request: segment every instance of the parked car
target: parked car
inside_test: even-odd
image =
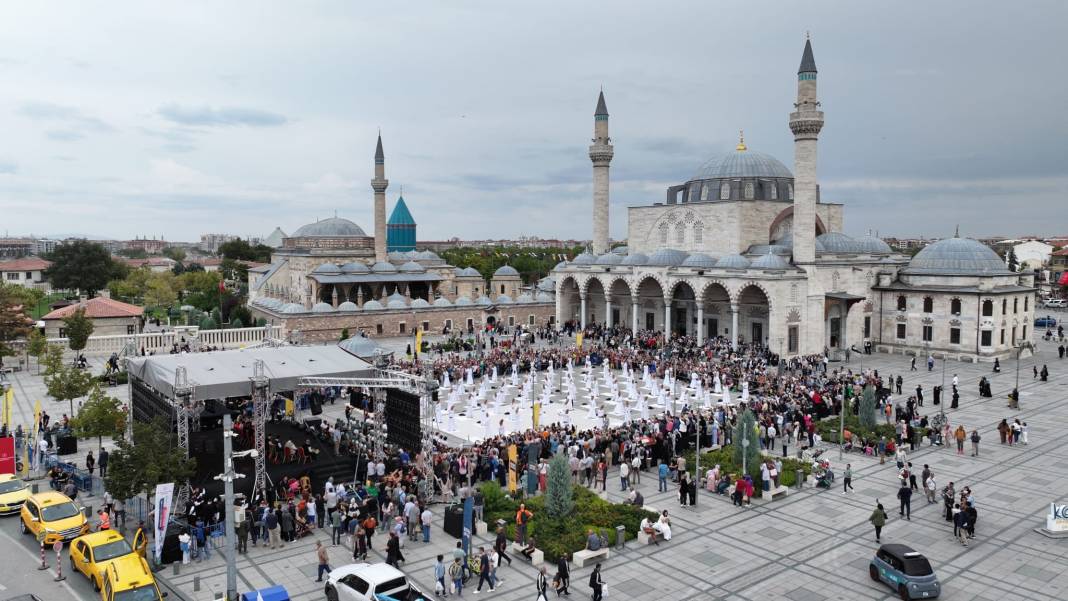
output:
[[[937,598],[941,591],[940,584],[927,558],[910,547],[900,544],[885,544],[880,547],[869,565],[869,575],[873,581],[881,581],[895,589],[902,600]]]
[[[429,601],[429,597],[424,596],[415,586],[410,583],[401,571],[385,563],[370,564],[366,563],[357,563],[340,567],[330,572],[325,587],[325,593],[328,601],[375,601],[382,595],[401,601]]]
[[[18,513],[21,509],[23,504],[30,494],[30,490],[26,483],[13,474],[4,474],[0,476],[0,515]]]
[[[89,531],[89,525],[81,509],[71,499],[59,492],[49,491],[27,497],[21,509],[19,526],[21,533],[32,535],[41,539],[44,544],[50,546],[58,541],[69,541]]]
[[[72,569],[85,575],[92,583],[94,590],[101,590],[106,572],[110,564],[119,563],[119,572],[132,575],[141,570],[142,559],[119,532],[110,529],[86,534],[75,539],[71,544],[69,554]],[[151,571],[148,575],[151,580]]]
[[[1068,307],[1068,300],[1062,299],[1047,299],[1043,302],[1043,306],[1047,308],[1064,308]]]
[[[1037,318],[1034,323],[1036,328],[1044,328],[1053,327],[1057,325],[1057,320],[1049,316]]]

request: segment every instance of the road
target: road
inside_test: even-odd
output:
[[[43,601],[97,601],[101,598],[82,574],[70,574],[69,556],[66,546],[62,552],[63,575],[67,578],[60,582],[55,582],[56,554],[49,548],[45,555],[49,570],[40,570],[40,546],[33,537],[20,534],[18,526],[19,519],[17,515],[0,517],[0,567],[0,599],[7,599],[22,594],[34,593]]]

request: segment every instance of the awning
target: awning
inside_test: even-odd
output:
[[[864,299],[865,297],[843,292],[830,292],[825,294],[825,319],[832,307],[837,306],[844,302],[846,311],[854,304]]]

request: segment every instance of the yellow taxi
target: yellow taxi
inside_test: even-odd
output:
[[[112,529],[86,534],[75,539],[71,544],[69,553],[72,570],[80,572],[89,578],[95,590],[100,590],[104,577],[104,573],[112,563],[120,563],[120,571],[127,569],[126,562],[127,556],[136,555],[131,546],[122,535]]]
[[[161,593],[155,581],[147,562],[136,553],[132,553],[111,562],[103,573],[104,579],[101,588],[101,597],[103,601],[158,601],[167,596],[166,592]]]
[[[20,479],[12,474],[2,474],[0,477],[0,515],[7,515],[16,513],[20,511],[23,504],[30,494],[29,487]]]
[[[69,541],[89,531],[89,525],[80,508],[68,497],[58,492],[49,491],[29,496],[24,502],[20,514],[20,531],[24,534],[32,534],[47,545],[51,545],[58,541]]]

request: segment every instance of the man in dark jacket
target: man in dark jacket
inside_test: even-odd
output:
[[[491,592],[495,590],[491,574],[491,570],[489,557],[484,547],[480,547],[479,562],[479,581],[476,589],[476,593],[481,591],[481,589],[483,582],[487,582]]]
[[[570,581],[570,571],[566,555],[562,555],[558,558],[557,567],[557,576],[560,584],[557,590],[558,594],[570,595],[569,587]]]
[[[592,601],[602,601],[603,582],[601,579],[601,564],[597,563],[594,570],[591,574],[589,581],[590,588],[593,589]]]
[[[398,567],[398,562],[405,560],[400,550],[400,542],[396,532],[390,530],[389,537],[386,547],[386,563],[396,568]]]
[[[912,490],[909,486],[907,481],[902,481],[902,485],[899,489],[897,495],[900,501],[900,509],[899,514],[906,517],[907,520],[911,520],[910,514],[911,510],[910,504],[911,500]]]

